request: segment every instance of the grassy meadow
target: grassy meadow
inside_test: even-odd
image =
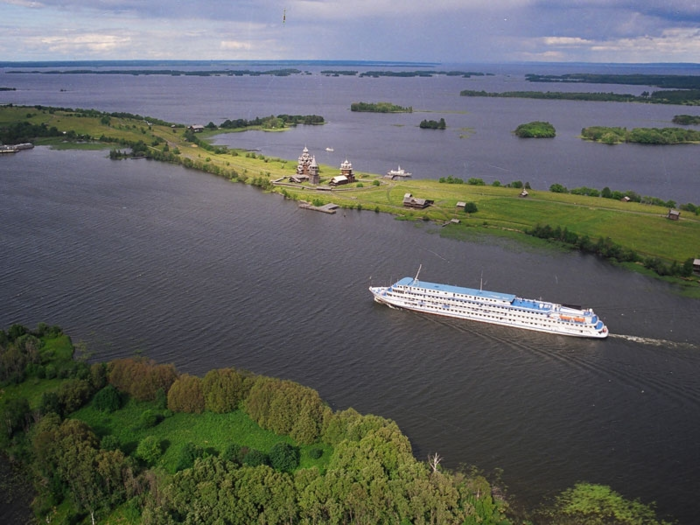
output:
[[[269,157],[251,152],[207,145],[206,139],[226,131],[208,130],[197,135],[200,146],[185,139],[186,127],[150,122],[145,118],[119,117],[83,110],[68,111],[51,108],[19,107],[2,106],[0,110],[0,127],[23,121],[50,126],[94,139],[78,141],[77,147],[90,147],[90,143],[111,141],[111,148],[128,148],[117,144],[143,141],[153,153],[168,153],[170,161],[226,177],[234,181],[254,183],[268,191],[283,194],[286,198],[308,201],[318,205],[332,202],[344,208],[389,213],[403,219],[435,221],[441,223],[459,218],[460,224],[450,224],[448,229],[480,228],[489,233],[502,231],[520,232],[537,225],[565,228],[581,236],[588,235],[591,239],[606,238],[645,257],[657,257],[665,261],[682,263],[689,258],[700,257],[700,217],[684,211],[679,222],[666,219],[668,210],[664,207],[592,197],[531,189],[527,198],[519,197],[520,189],[515,188],[441,183],[437,180],[415,179],[392,181],[375,174],[356,172],[357,183],[331,189],[325,183],[340,172],[338,166],[320,165],[322,191],[311,185],[289,183],[288,178],[296,172],[296,161]],[[435,204],[425,209],[408,209],[403,206],[403,196],[409,192],[415,197],[433,200]],[[65,147],[69,145],[64,137],[41,138],[36,143]],[[469,215],[455,206],[459,201],[476,203],[478,211]]]

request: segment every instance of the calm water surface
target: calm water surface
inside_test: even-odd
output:
[[[699,334],[700,302],[680,298],[668,285],[615,268],[593,257],[574,254],[535,252],[514,244],[491,241],[458,242],[441,238],[435,226],[402,222],[371,212],[345,211],[332,216],[303,210],[280,197],[182,168],[145,161],[109,161],[103,152],[65,152],[39,148],[0,159],[0,326],[44,322],[61,325],[77,341],[85,341],[100,361],[142,353],[162,362],[173,362],[180,371],[204,375],[211,368],[233,366],[301,382],[317,390],[336,409],[352,408],[394,419],[411,440],[418,459],[439,451],[449,467],[474,464],[485,470],[504,469],[503,479],[516,500],[532,504],[581,480],[607,484],[629,497],[658,503],[659,510],[690,524],[700,512],[700,431]],[[477,287],[482,276],[488,289],[592,306],[614,334],[606,341],[580,340],[392,310],[374,303],[366,287],[414,274],[421,263],[424,280]]]

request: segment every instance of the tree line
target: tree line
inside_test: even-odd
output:
[[[545,92],[533,91],[485,92],[485,90],[464,90],[460,92],[460,96],[477,97],[522,98],[553,100],[596,101],[619,102],[631,102],[661,104],[700,105],[700,89],[689,89],[687,90],[669,90],[655,91],[651,93],[645,92],[640,95],[596,92],[559,92],[549,91]]]
[[[225,129],[239,129],[257,126],[271,129],[301,124],[306,125],[319,125],[325,123],[324,117],[317,115],[295,115],[281,114],[281,115],[265,117],[257,117],[254,119],[228,119],[218,126],[218,128]],[[206,127],[210,129],[217,129],[216,125],[210,122]]]
[[[623,127],[612,127],[595,126],[582,129],[581,136],[584,139],[611,145],[622,143],[633,143],[655,145],[666,145],[679,144],[700,143],[700,131],[680,128],[676,127],[664,128],[636,128],[629,130]]]
[[[596,240],[591,239],[588,235],[581,235],[560,226],[553,227],[547,224],[539,224],[531,228],[526,228],[525,233],[538,238],[557,241],[575,248],[583,252],[597,255],[604,258],[618,262],[627,262],[640,263],[646,268],[653,271],[660,276],[689,277],[693,276],[693,258],[689,258],[682,265],[675,261],[667,262],[658,257],[645,257],[630,249],[613,242],[609,237],[600,237]]]

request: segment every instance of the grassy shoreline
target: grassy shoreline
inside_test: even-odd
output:
[[[148,154],[155,158],[221,176],[234,181],[252,184],[290,199],[325,204],[332,202],[344,208],[389,213],[404,220],[426,220],[449,225],[445,230],[477,228],[489,233],[500,231],[524,234],[526,230],[545,223],[594,239],[603,238],[643,256],[681,264],[689,258],[698,257],[697,242],[700,237],[700,218],[684,214],[679,222],[666,219],[668,209],[659,206],[531,189],[527,198],[520,197],[520,188],[443,184],[436,180],[422,179],[390,181],[377,174],[356,171],[357,183],[332,189],[326,183],[340,171],[337,166],[320,165],[322,191],[311,185],[285,183],[296,171],[296,161],[270,157],[253,152],[210,145],[207,140],[228,130],[208,131],[197,135],[197,144],[185,139],[186,127],[149,122],[148,118],[119,117],[87,111],[28,106],[1,106],[0,111],[0,127],[20,122],[57,127],[60,131],[83,137],[91,137],[109,147],[128,148],[131,143],[143,142]],[[433,205],[424,209],[413,209],[402,206],[405,193],[434,201]],[[93,147],[82,143],[76,144],[61,137],[40,139],[36,144],[53,144],[59,147]],[[695,277],[693,281],[674,280],[690,289],[685,291],[700,298],[700,288]],[[457,202],[475,202],[479,211],[470,215],[457,208]]]

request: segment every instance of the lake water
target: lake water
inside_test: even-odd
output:
[[[696,495],[700,489],[700,345],[700,302],[679,297],[669,285],[615,268],[593,257],[572,253],[540,252],[505,241],[479,240],[460,242],[441,238],[435,225],[401,222],[373,212],[346,211],[333,216],[305,211],[280,197],[194,171],[148,161],[109,161],[103,152],[70,152],[40,148],[0,158],[0,324],[60,324],[76,341],[85,341],[97,360],[107,360],[140,352],[190,373],[203,374],[211,368],[232,366],[294,380],[314,388],[336,409],[352,408],[394,419],[411,440],[418,459],[438,451],[448,467],[474,464],[488,472],[502,467],[504,481],[517,501],[532,504],[581,480],[607,484],[628,497],[657,502],[660,511],[690,525],[700,511]],[[390,149],[412,150],[390,133],[415,134],[420,130],[380,123],[384,115],[370,115],[367,133],[332,132],[333,128],[367,129],[356,113],[309,110],[321,96],[337,100],[336,80],[325,77],[186,78],[187,82],[211,83],[210,91],[192,92],[176,106],[170,86],[182,77],[120,77],[122,96],[110,86],[116,78],[27,75],[26,82],[46,86],[1,96],[32,98],[34,103],[118,110],[189,122],[284,113],[320,113],[331,120],[327,126],[280,133],[228,135],[225,140],[260,141],[265,153],[294,159],[309,137],[320,133],[318,147],[332,146],[344,158],[340,138],[360,143],[368,164]],[[397,311],[373,303],[367,287],[415,274],[420,264],[424,280],[477,287],[482,276],[487,289],[594,307],[613,334],[606,341],[580,340]],[[221,82],[268,82],[282,98],[263,104],[257,91],[220,92]],[[358,79],[379,91],[398,80],[391,102],[422,106],[398,88],[432,79]],[[283,82],[316,82],[319,87],[295,106],[284,98]],[[692,178],[663,194],[665,182],[648,193],[662,197],[690,195],[696,183]],[[519,142],[505,134],[499,146],[483,146],[513,159]],[[588,146],[615,156],[627,147]],[[453,138],[456,147],[473,148],[473,139]],[[479,100],[453,97],[450,109]],[[349,90],[347,96],[369,100],[371,93]],[[70,81],[74,91],[53,92],[55,86]],[[640,109],[677,114],[678,107]],[[501,112],[526,107],[496,103]],[[413,114],[387,117],[422,120],[426,116]],[[360,171],[360,153],[347,156]],[[626,113],[613,103],[608,114]],[[295,135],[301,138],[294,149],[287,142]],[[402,159],[394,159],[412,172],[417,170]],[[580,185],[597,186],[589,175]],[[549,155],[538,160],[549,171]],[[424,101],[438,96],[426,88]],[[624,164],[617,168],[633,181]],[[488,163],[503,164],[497,154]],[[647,193],[635,185],[621,187]],[[433,148],[448,148],[439,139]]]
[[[586,126],[669,127],[674,114],[700,115],[700,107],[638,104],[459,97],[460,90],[513,91],[600,91],[638,94],[659,89],[648,86],[528,83],[523,78],[524,73],[615,72],[660,72],[654,69],[596,67],[528,66],[445,65],[437,70],[478,71],[494,75],[468,78],[440,76],[429,78],[376,78],[320,75],[321,66],[308,67],[310,75],[237,77],[211,76],[53,75],[6,73],[20,68],[0,68],[0,86],[16,87],[18,91],[0,92],[0,103],[37,104],[128,112],[185,124],[219,124],[227,119],[262,117],[272,114],[318,114],[329,122],[323,126],[303,126],[286,133],[255,132],[222,136],[217,142],[260,151],[264,154],[295,160],[306,145],[319,162],[336,167],[347,158],[358,172],[384,173],[400,165],[418,178],[477,177],[490,183],[496,180],[506,183],[518,180],[530,182],[533,188],[546,189],[555,182],[571,188],[584,186],[635,191],[640,194],[700,204],[700,178],[696,145],[658,147],[635,145],[606,146],[582,141],[578,136]],[[553,140],[522,140],[511,133],[519,124],[537,120],[551,122],[558,132]],[[350,112],[351,102],[388,102],[415,108],[412,114],[374,114]],[[446,131],[420,130],[420,120],[445,118],[448,127]],[[677,74],[697,74],[700,69],[679,70],[671,69],[662,72]],[[325,68],[370,70],[360,67]]]

